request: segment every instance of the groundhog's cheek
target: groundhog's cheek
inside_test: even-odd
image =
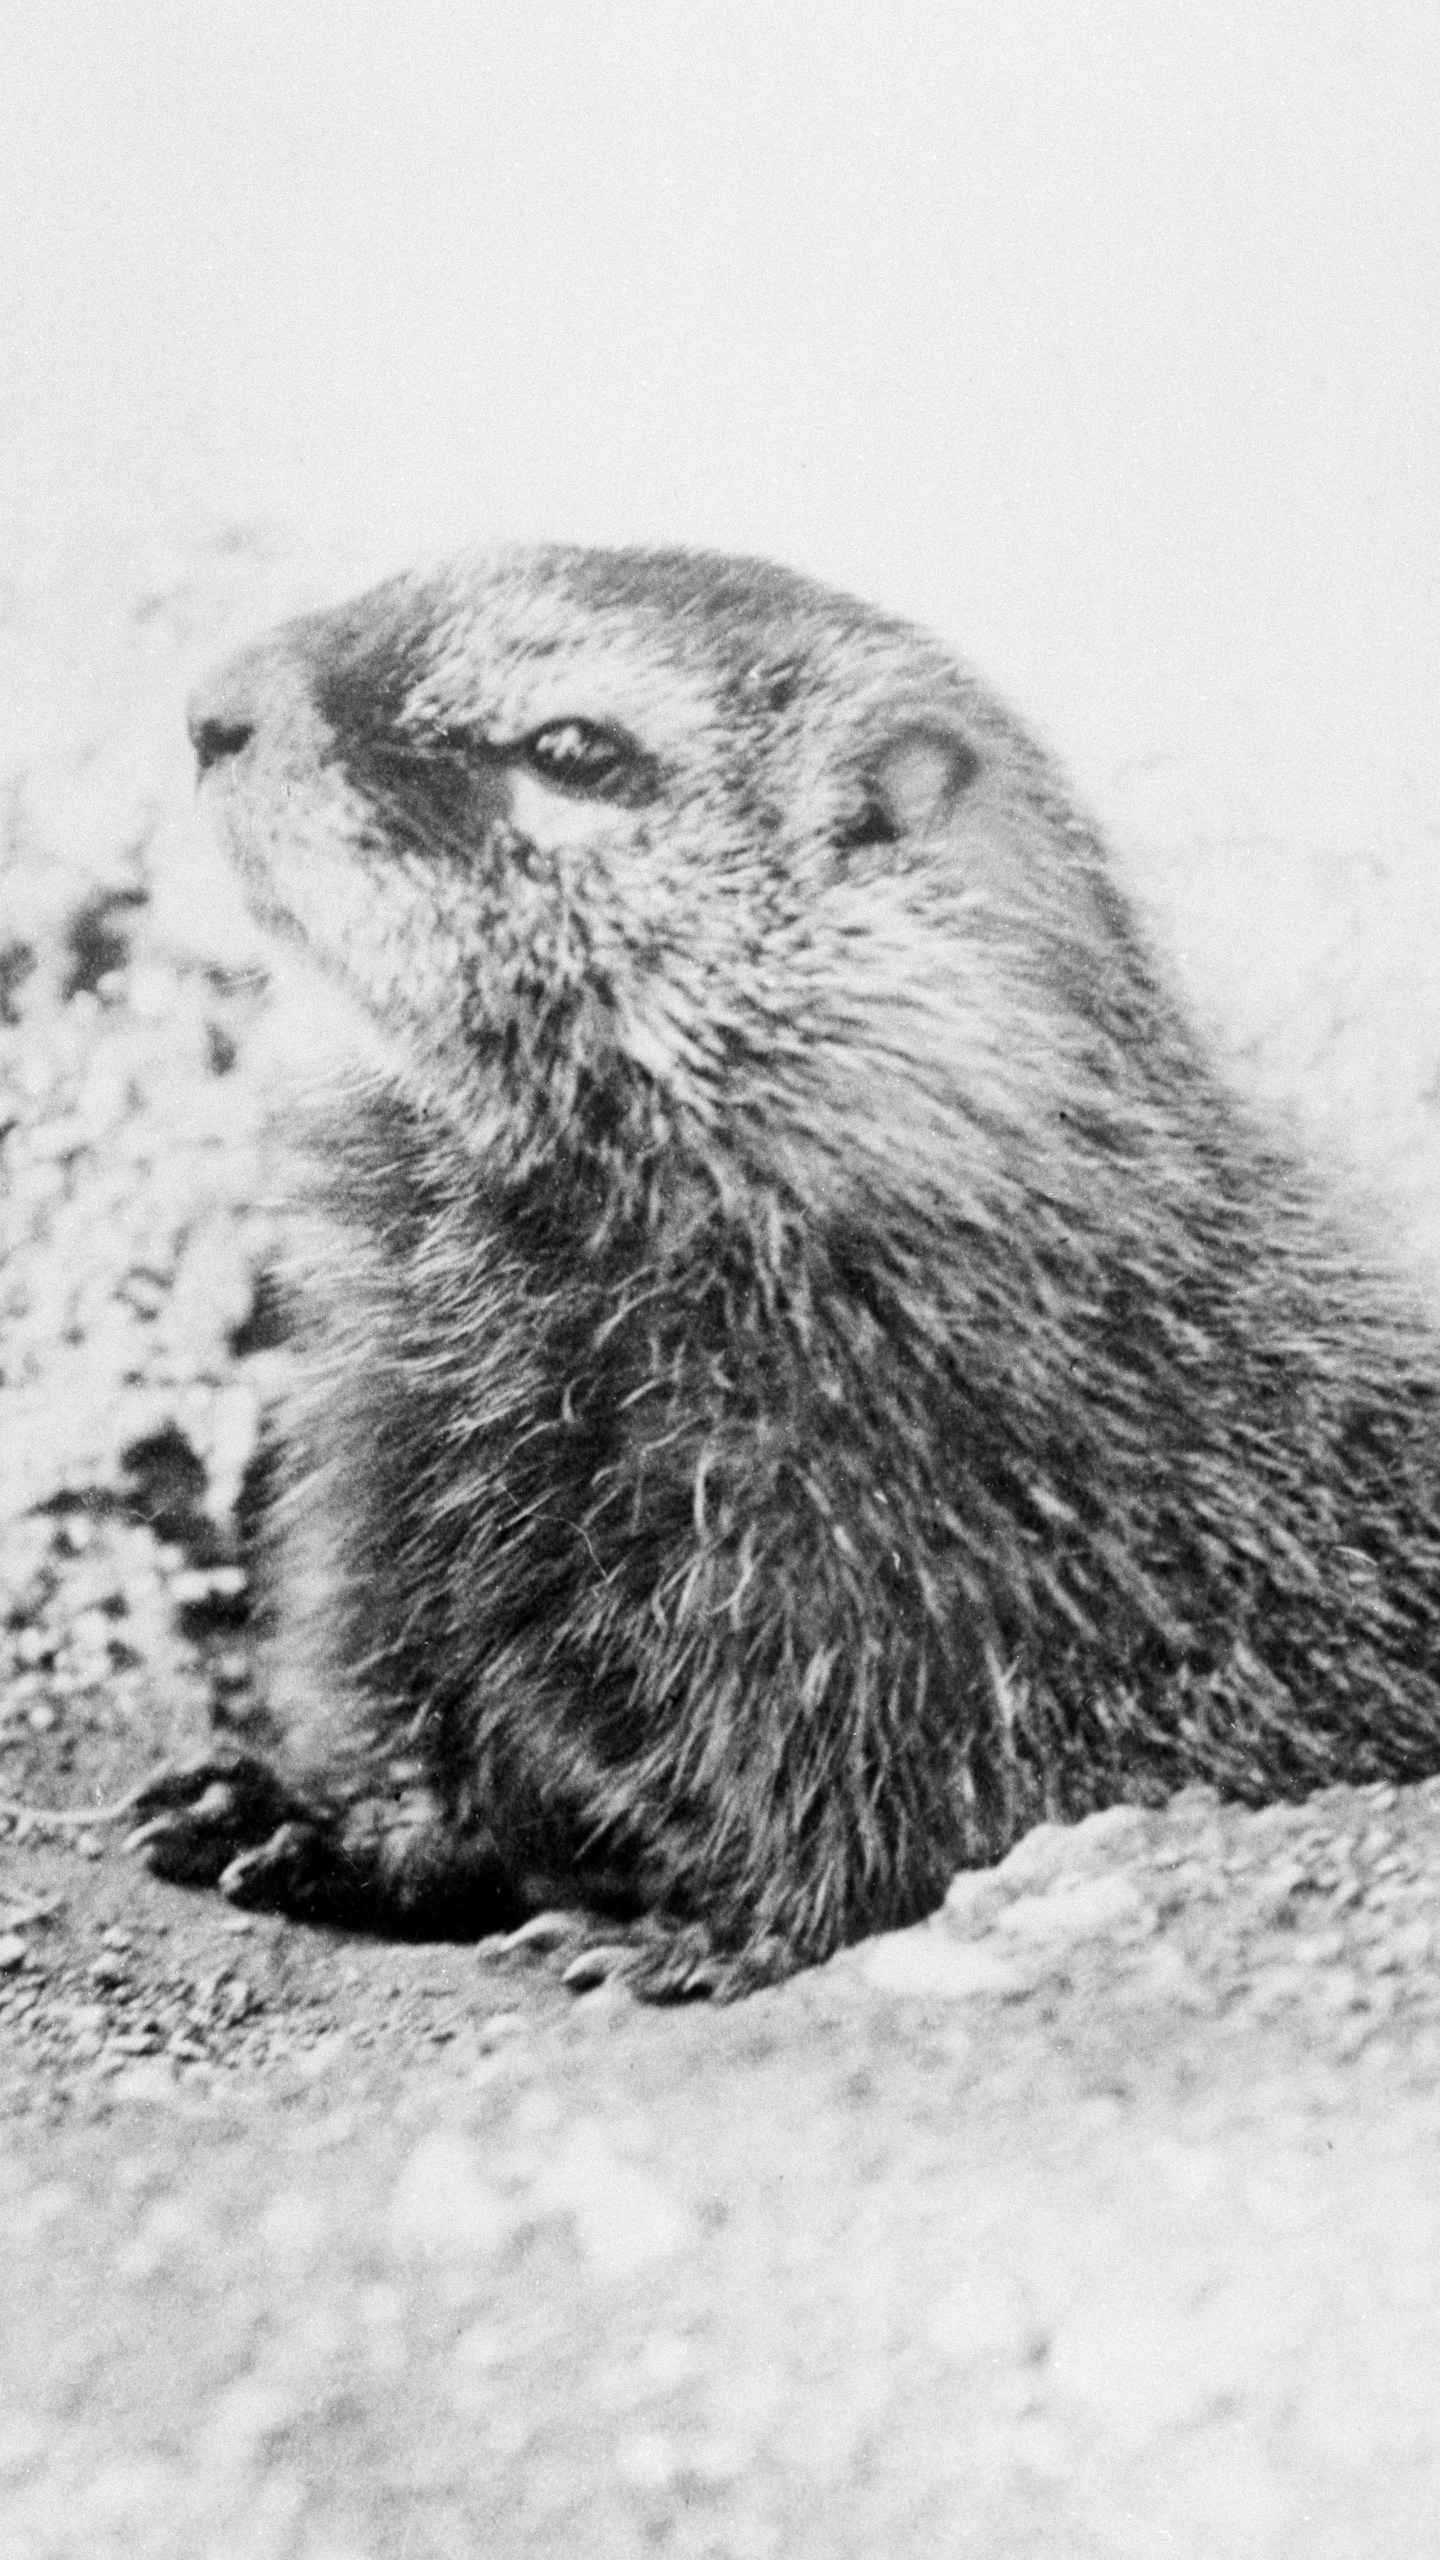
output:
[[[614,1054],[629,1070],[636,1070],[672,1104],[707,1123],[712,1116],[716,1082],[714,1045],[709,1026],[700,1022],[677,994],[657,984],[648,994],[632,986],[618,991],[607,1009],[607,1027]]]
[[[754,969],[729,926],[721,897],[711,896],[706,916],[667,892],[664,881],[653,881],[649,900],[636,896],[629,877],[615,883],[615,894],[601,905],[592,901],[587,921],[592,989],[603,1007],[611,1053],[628,1069],[637,1071],[675,1107],[710,1124],[726,1080],[726,1062],[763,1010],[762,992]]]
[[[1094,1092],[1093,1066],[1055,1006],[1034,932],[1004,915],[991,895],[949,901],[945,920],[925,911],[922,889],[892,878],[817,899],[810,916],[767,950],[754,989],[764,992],[769,1041],[762,1049],[752,1023],[745,1091],[764,1093],[746,1149],[817,1214],[835,1213],[857,1189],[869,1197],[931,1198],[982,1228],[1023,1215],[1031,1197],[1093,1186],[1095,1174],[1065,1139],[1066,1116],[1083,1100],[1106,1112],[1110,1097]]]

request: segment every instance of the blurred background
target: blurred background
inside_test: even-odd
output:
[[[95,683],[94,624],[163,557],[268,558],[267,607],[460,539],[521,534],[692,542],[771,553],[923,618],[982,666],[1059,747],[1118,838],[1200,998],[1287,1088],[1340,1058],[1343,1095],[1369,1085],[1415,1113],[1435,1069],[1440,919],[1440,16],[1415,0],[1377,12],[1339,0],[908,1],[613,0],[601,11],[549,0],[187,0],[10,0],[0,130],[4,294],[0,432],[6,562],[28,633],[14,688],[34,736],[53,729],[65,687]]]

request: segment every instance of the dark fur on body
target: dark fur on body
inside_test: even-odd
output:
[[[371,1014],[389,1055],[321,1111],[298,1257],[305,1366],[279,1538],[273,1690],[297,1779],[214,1763],[151,1790],[151,1859],[251,1898],[361,1921],[496,1928],[557,1899],[651,1917],[633,1961],[650,1988],[739,1987],[932,1907],[957,1865],[993,1860],[1031,1823],[1205,1779],[1247,1800],[1440,1769],[1440,1373],[1431,1339],[1333,1242],[1303,1183],[1229,1103],[1149,963],[1095,841],[1024,734],[923,636],[779,571],[688,555],[506,553],[281,633],[196,708],[197,733],[252,900]],[[586,720],[602,777],[549,762],[556,727]]]

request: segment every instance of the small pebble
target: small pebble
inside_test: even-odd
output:
[[[507,2010],[495,2012],[482,2023],[477,2040],[481,2053],[491,2052],[525,2034],[525,2020],[519,2012]]]
[[[1048,2342],[1028,2292],[1017,2279],[973,2277],[964,2280],[934,2301],[924,2321],[925,2332],[935,2353],[947,2364],[997,2367],[1037,2360]]]
[[[247,2375],[223,2390],[211,2404],[204,2421],[197,2450],[202,2463],[208,2460],[227,2472],[258,2465],[269,2446],[295,2428],[303,2414],[303,2407],[289,2391]]]
[[[638,2491],[660,2492],[672,2485],[680,2469],[680,2457],[672,2439],[655,2431],[644,2431],[625,2437],[615,2449],[615,2468],[626,2485]]]
[[[246,1590],[248,1577],[242,1567],[190,1568],[176,1573],[170,1586],[172,1599],[179,1606],[193,1606],[215,1598],[236,1598]]]
[[[565,1943],[574,1936],[583,1924],[578,1914],[563,1910],[546,1910],[537,1914],[505,1937],[503,1944],[506,1951],[525,1951],[543,1954]]]
[[[583,1951],[564,1969],[561,1978],[564,1987],[576,1993],[595,1990],[610,1983],[614,1979],[618,1950],[613,1946],[596,1946]]]
[[[26,2415],[17,2413],[0,2419],[0,2480],[18,2481],[42,2464],[51,2441],[39,2423]]]

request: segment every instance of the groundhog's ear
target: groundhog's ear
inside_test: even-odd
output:
[[[968,739],[956,730],[908,724],[887,737],[864,763],[855,815],[838,831],[842,849],[921,838],[941,831],[979,769],[979,757]]]

